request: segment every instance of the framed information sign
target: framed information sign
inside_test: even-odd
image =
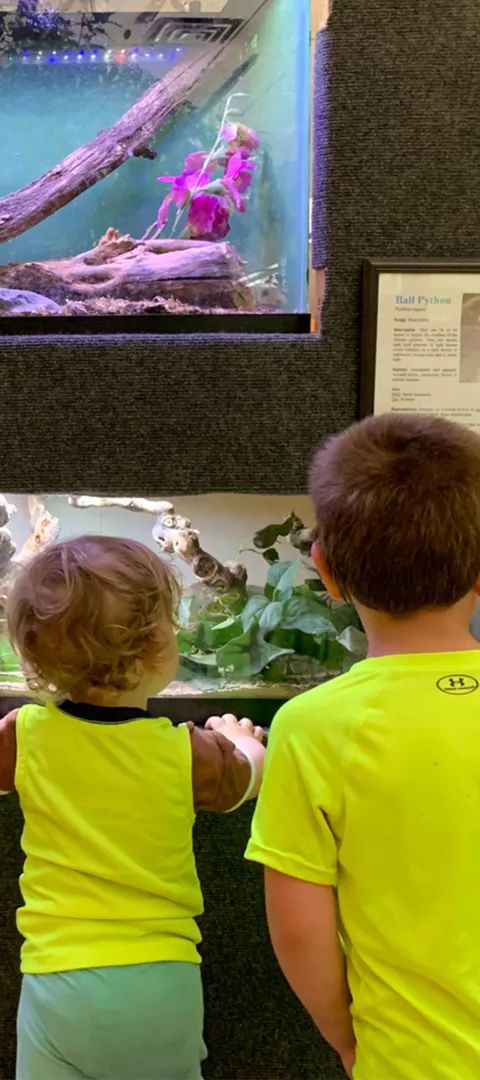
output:
[[[437,415],[460,422],[480,431],[480,261],[458,261],[381,260],[369,259],[364,262],[360,413],[404,412]]]

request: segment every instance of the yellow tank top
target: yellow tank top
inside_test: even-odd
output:
[[[196,946],[201,938],[194,918],[202,911],[202,899],[194,862],[192,836],[194,816],[189,729],[173,727],[168,719],[154,719],[145,715],[115,723],[91,722],[66,713],[53,704],[25,706],[18,712],[16,784],[25,820],[22,844],[26,859],[20,884],[25,905],[18,912],[18,927],[25,940],[22,952],[22,972],[45,973],[92,967],[135,964],[156,961],[200,962]]]

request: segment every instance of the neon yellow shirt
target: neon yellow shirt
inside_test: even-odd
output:
[[[347,674],[293,700],[281,709],[272,728],[263,787],[257,805],[247,857],[292,877],[337,888],[358,1047],[354,1080],[480,1080],[480,652],[470,652],[381,657],[360,662]]]
[[[190,735],[187,728],[174,728],[169,720],[144,717],[112,724],[86,722],[53,706],[30,706],[20,709],[16,722],[17,758],[15,782],[25,819],[22,846],[27,857],[20,884],[25,904],[18,914],[18,928],[26,940],[22,952],[22,972],[43,973],[92,967],[134,964],[156,961],[199,961],[196,945],[201,938],[194,917],[202,911],[202,899],[195,868],[192,843],[194,816]]]

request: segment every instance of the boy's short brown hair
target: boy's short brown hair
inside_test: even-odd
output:
[[[423,609],[452,606],[472,590],[480,573],[480,439],[474,432],[446,420],[416,415],[385,414],[365,419],[330,440],[316,453],[310,473],[310,492],[316,508],[318,536],[329,569],[344,598],[398,617]]]
[[[171,569],[148,547],[129,539],[86,535],[47,547],[22,569],[7,599],[7,622],[10,639],[20,656],[30,688],[43,696],[58,699],[88,700],[91,695],[133,691],[140,681],[145,666],[161,666],[163,648],[171,645],[174,618],[179,598],[179,586]]]

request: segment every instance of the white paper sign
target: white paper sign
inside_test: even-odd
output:
[[[379,274],[374,406],[374,412],[415,412],[440,416],[460,422],[480,432],[480,275],[476,273],[455,274],[435,273],[430,274],[386,272]]]

